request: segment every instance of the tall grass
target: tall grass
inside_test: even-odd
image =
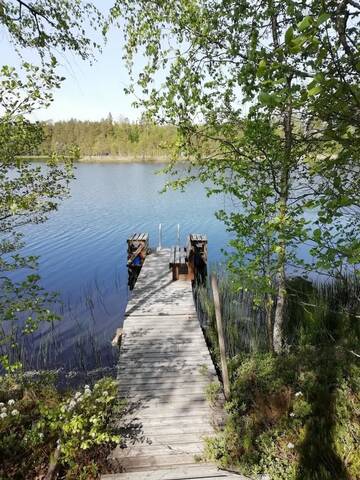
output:
[[[117,353],[111,345],[112,333],[109,328],[114,321],[114,312],[109,311],[109,293],[107,286],[101,285],[96,278],[92,283],[88,285],[75,298],[68,298],[59,303],[57,311],[61,319],[50,324],[43,324],[37,331],[30,335],[23,335],[20,323],[17,329],[15,343],[1,346],[1,352],[9,355],[12,361],[20,361],[25,370],[38,370],[59,369],[64,372],[72,371],[74,375],[82,374],[93,370],[106,370],[107,375],[116,362]],[[123,284],[116,274],[112,284],[113,290],[110,294],[114,296],[113,300],[117,298],[120,306]],[[121,323],[121,312],[119,307],[118,322]],[[107,329],[103,328],[106,323]]]
[[[341,280],[324,283],[312,282],[302,278],[292,278],[288,280],[285,324],[284,328],[285,348],[282,355],[267,353],[266,330],[263,311],[253,307],[251,293],[234,291],[231,281],[220,269],[218,274],[227,352],[230,376],[231,400],[227,405],[226,427],[216,437],[206,439],[206,458],[234,471],[251,476],[261,473],[272,479],[295,480],[359,480],[360,464],[358,439],[360,431],[359,414],[360,400],[360,350],[360,278],[353,275]],[[209,284],[194,289],[206,337],[218,361],[217,337],[212,296]]]
[[[360,278],[355,275],[350,275],[339,280],[324,282],[311,282],[302,278],[291,278],[288,283],[288,294],[286,307],[285,338],[289,346],[298,345],[323,345],[340,342],[351,343],[359,337],[360,299]]]
[[[287,349],[303,345],[322,345],[346,338],[350,341],[355,338],[359,338],[360,328],[360,278],[353,275],[340,280],[325,282],[312,282],[299,277],[289,278],[287,288],[288,292],[286,306],[284,329],[285,345]],[[218,279],[222,315],[224,328],[226,351],[229,359],[240,353],[251,353],[266,352],[268,348],[268,336],[264,308],[255,305],[252,293],[241,290],[236,290],[230,276],[219,264],[215,269]],[[208,279],[206,285],[197,285],[194,290],[194,295],[201,324],[208,342],[214,353],[218,354],[218,344],[214,305],[210,283]]]
[[[253,295],[249,292],[235,290],[233,282],[225,270],[219,264],[215,269],[218,279],[219,291],[225,338],[225,343],[227,354],[230,358],[241,352],[253,352],[266,351],[268,342],[267,337],[267,331],[264,311],[260,308],[255,306],[253,299]],[[194,294],[197,309],[201,325],[209,344],[216,356],[218,352],[218,345],[215,312],[210,283],[208,278],[206,285],[195,285]]]

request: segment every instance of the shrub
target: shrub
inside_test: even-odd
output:
[[[0,456],[3,460],[0,465],[0,478],[32,478],[46,472],[50,459],[56,451],[59,455],[57,462],[60,471],[64,478],[70,479],[74,478],[96,478],[98,471],[97,461],[102,462],[106,457],[106,453],[112,445],[120,440],[111,422],[112,412],[117,403],[117,383],[109,378],[105,378],[96,383],[93,388],[87,385],[76,393],[59,393],[48,377],[36,382],[29,382],[24,379],[15,380],[8,376],[1,379],[0,390]]]

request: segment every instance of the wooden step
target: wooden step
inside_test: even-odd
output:
[[[168,425],[141,427],[141,422],[133,421],[133,427],[129,424],[124,425],[124,424],[119,425],[125,430],[121,430],[123,435],[127,436],[127,438],[141,438],[145,435],[146,436],[171,435],[181,435],[190,433],[194,434],[198,434],[202,436],[207,436],[207,434],[214,434],[214,429],[209,423],[201,425],[195,425],[176,423],[177,424]]]
[[[219,480],[223,479],[230,480],[247,480],[247,477],[222,470],[220,470],[213,465],[205,464],[192,464],[185,466],[180,466],[169,469],[149,470],[145,470],[141,472],[130,472],[119,474],[103,475],[101,480],[196,480]]]
[[[155,427],[159,426],[178,425],[176,426],[184,425],[182,426],[191,425],[207,425],[209,422],[209,416],[205,414],[205,415],[194,415],[174,416],[162,417],[158,416],[146,417],[143,416],[139,419],[129,418],[129,421],[141,423],[145,427],[153,426]],[[124,424],[128,423],[126,417],[124,419]]]
[[[194,455],[197,454],[201,454],[203,450],[202,442],[194,442],[190,443],[180,443],[148,444],[146,443],[133,445],[129,445],[125,448],[116,447],[112,455],[115,458],[119,458],[123,459],[133,457],[154,455],[155,456],[171,455],[190,454]]]
[[[148,380],[148,383],[159,381],[168,381],[171,379],[175,380],[179,379],[179,382],[183,380],[195,381],[200,380],[198,381],[206,380],[208,384],[219,380],[213,366],[212,368],[199,364],[199,365],[187,366],[179,368],[175,365],[167,368],[161,367],[152,368],[149,366],[145,366],[142,370],[140,366],[132,365],[127,369],[123,368],[119,368],[117,371],[117,378],[119,382],[123,381],[125,383],[130,381],[142,383],[144,379]]]
[[[146,443],[155,445],[171,443],[196,443],[194,442],[202,443],[205,437],[206,438],[214,436],[214,432],[210,432],[200,433],[202,432],[194,433],[186,433],[181,435],[175,434],[162,433],[152,434],[151,432],[142,440],[137,440],[136,444]],[[128,444],[131,444],[131,442],[128,438]]]
[[[147,470],[155,467],[159,468],[172,466],[177,465],[186,465],[193,464],[195,460],[195,455],[192,453],[182,453],[178,454],[174,454],[139,456],[135,457],[123,458],[122,456],[113,458],[121,459],[121,464],[123,468],[127,471],[136,471]]]

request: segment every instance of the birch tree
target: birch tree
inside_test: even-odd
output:
[[[269,347],[280,353],[284,345],[283,330],[289,268],[304,274],[315,269],[327,274],[340,275],[345,263],[358,261],[357,221],[353,215],[343,216],[344,210],[356,208],[358,181],[354,173],[358,168],[357,151],[348,157],[343,135],[357,135],[357,126],[350,129],[341,124],[336,112],[340,104],[328,101],[335,89],[341,106],[351,96],[356,107],[359,96],[357,77],[359,61],[357,48],[359,11],[357,3],[328,1],[226,0],[178,0],[174,2],[117,0],[112,11],[113,16],[124,18],[126,45],[124,56],[132,76],[132,85],[128,90],[140,98],[137,103],[151,120],[177,126],[178,135],[173,152],[173,162],[168,170],[177,174],[177,160],[187,161],[188,175],[171,183],[181,189],[191,180],[212,181],[209,194],[222,192],[231,195],[238,203],[232,211],[219,211],[218,215],[236,236],[231,243],[235,250],[230,262],[238,287],[253,290],[256,300],[266,307],[269,335]],[[314,261],[306,262],[298,255],[298,246],[309,242]],[[133,61],[139,53],[147,58],[147,64],[139,73]],[[344,63],[353,69],[343,78]],[[332,121],[337,122],[337,134],[332,136]],[[311,210],[316,217],[310,222],[306,213]],[[331,61],[334,53],[337,59],[336,69]]]

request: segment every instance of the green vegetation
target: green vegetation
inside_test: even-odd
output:
[[[174,141],[176,132],[174,128],[167,126],[152,125],[144,123],[134,124],[124,121],[114,122],[110,114],[107,119],[96,122],[73,120],[42,124],[44,135],[44,139],[38,147],[30,152],[37,156],[48,155],[52,152],[65,153],[71,144],[77,146],[81,160],[116,161],[123,162],[136,160],[141,161],[156,161],[168,158],[167,146]]]
[[[358,414],[359,406],[359,367],[354,364],[351,354],[332,347],[324,348],[303,348],[283,356],[275,357],[271,354],[241,355],[234,357],[230,363],[232,371],[232,401],[226,405],[229,416],[223,433],[216,438],[207,440],[207,457],[218,462],[223,466],[235,468],[246,474],[267,473],[272,480],[357,479],[360,467],[358,444],[360,429]]]
[[[23,240],[18,229],[25,224],[42,222],[68,192],[68,184],[72,176],[71,161],[82,155],[158,158],[161,145],[171,147],[173,159],[166,172],[176,173],[178,159],[188,163],[187,177],[172,181],[169,186],[182,189],[188,182],[199,179],[207,185],[209,195],[223,192],[234,199],[234,209],[217,213],[233,236],[222,293],[232,390],[227,425],[222,435],[208,442],[208,457],[244,471],[269,473],[272,479],[297,480],[357,479],[360,475],[359,438],[358,266],[360,262],[359,168],[360,54],[360,7],[358,1],[230,0],[179,0],[175,2],[116,0],[110,14],[125,28],[125,59],[135,81],[128,91],[136,94],[145,112],[143,124],[118,123],[109,118],[100,122],[61,122],[41,125],[28,122],[28,113],[51,102],[53,89],[61,86],[62,78],[57,75],[57,49],[72,51],[84,59],[92,59],[94,42],[86,34],[90,27],[106,35],[108,25],[94,6],[80,2],[39,0],[34,2],[12,0],[0,3],[0,20],[20,55],[32,48],[39,60],[32,65],[23,58],[21,72],[5,64],[0,71],[1,116],[0,121],[0,316],[2,334],[0,347],[10,346],[12,351],[1,356],[2,365],[7,372],[4,381],[0,448],[9,462],[3,475],[13,478],[30,466],[36,475],[57,466],[66,478],[90,478],[98,473],[92,455],[116,439],[106,426],[115,399],[110,382],[101,395],[88,388],[69,399],[46,385],[24,385],[18,380],[18,337],[34,331],[40,323],[56,319],[50,308],[56,298],[42,290],[36,270],[36,259],[19,255]],[[209,319],[208,337],[217,355],[216,337],[208,291],[198,291],[198,299]],[[50,155],[46,168],[19,161],[21,154]],[[135,56],[143,52],[148,61],[141,72],[133,70]],[[328,283],[320,285],[308,282],[309,274],[323,274]],[[312,259],[307,261],[298,256],[298,245],[307,245]],[[207,394],[211,400],[217,395],[213,385]],[[14,282],[13,273],[23,274],[22,280]],[[163,74],[162,86],[155,81]],[[290,276],[294,268],[299,278]]]
[[[251,296],[243,292],[239,294],[228,289],[228,279],[224,275],[220,282],[226,345],[228,354],[231,384],[231,400],[225,405],[228,413],[225,429],[215,438],[206,441],[206,457],[225,467],[235,468],[244,474],[267,473],[272,480],[357,479],[360,471],[360,456],[358,445],[360,430],[359,410],[360,406],[360,368],[357,350],[360,338],[359,322],[360,306],[359,300],[360,286],[357,278],[347,278],[346,283],[340,281],[328,284],[313,284],[298,278],[291,279],[288,286],[289,296],[286,305],[285,328],[288,340],[287,352],[277,357],[267,351],[267,332],[265,313],[253,308]],[[210,289],[199,287],[197,296],[200,309],[204,316],[205,332],[212,347],[215,360],[219,364],[216,326]]]
[[[111,419],[113,412],[121,413],[122,407],[117,400],[117,384],[113,379],[104,378],[91,387],[87,385],[76,393],[60,393],[55,387],[50,375],[44,375],[36,381],[30,381],[22,376],[6,375],[0,378],[0,456],[2,460],[0,467],[0,479],[33,479],[53,471],[52,476],[46,478],[55,478],[55,474],[67,479],[98,479],[99,468],[107,465],[107,456],[111,449],[120,438]]]
[[[15,1],[3,2],[0,7],[0,24],[5,28],[14,47],[14,54],[18,54],[22,64],[19,71],[8,65],[0,66],[0,96],[1,100],[0,133],[0,327],[0,361],[5,368],[18,360],[18,337],[34,332],[42,322],[50,322],[58,317],[50,310],[57,296],[43,291],[37,271],[37,260],[34,256],[24,257],[20,252],[24,240],[20,229],[27,224],[44,222],[49,212],[56,210],[59,202],[69,193],[68,188],[69,181],[73,178],[72,161],[78,157],[78,150],[70,146],[63,155],[51,154],[45,168],[19,161],[19,155],[37,148],[43,140],[43,131],[41,125],[32,123],[28,120],[28,115],[38,108],[48,106],[52,100],[52,92],[61,85],[62,79],[57,73],[56,49],[61,48],[77,54],[84,59],[93,59],[93,45],[85,33],[84,26],[88,21],[95,22],[100,26],[104,23],[101,14],[90,4],[82,6],[77,2],[56,2],[38,1],[35,7],[32,3]],[[26,49],[32,50],[35,62],[29,63],[25,57]],[[13,350],[9,353],[6,348],[10,345]]]

